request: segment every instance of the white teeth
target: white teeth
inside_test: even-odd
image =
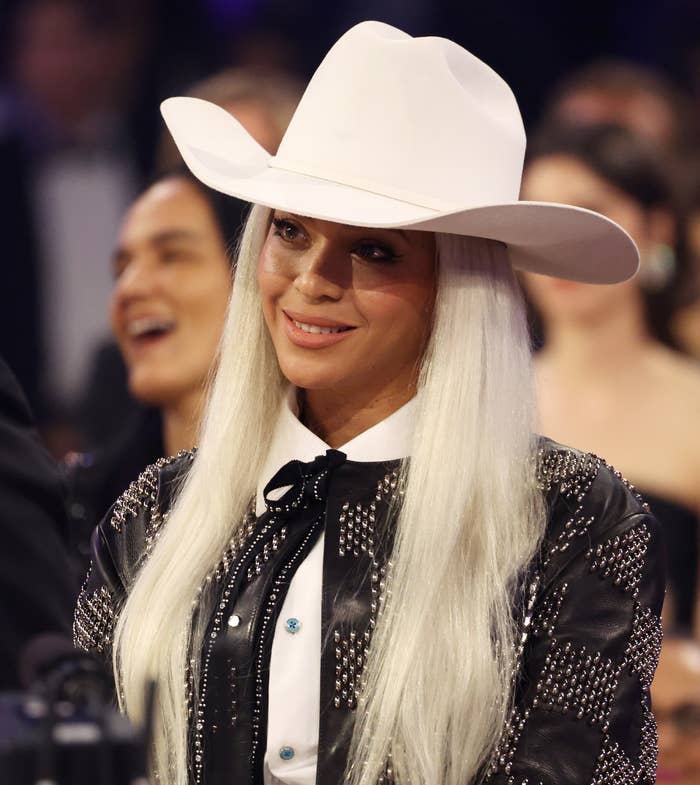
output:
[[[138,337],[150,332],[164,332],[174,327],[174,321],[156,317],[142,317],[130,321],[127,326],[127,332],[130,337]]]
[[[311,325],[299,322],[300,321],[293,320],[295,326],[305,332],[315,334],[333,334],[341,332],[347,328],[339,327],[336,328],[322,327],[315,325]]]

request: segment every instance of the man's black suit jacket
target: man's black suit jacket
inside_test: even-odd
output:
[[[52,632],[70,636],[73,605],[76,593],[65,541],[65,513],[60,476],[54,463],[42,445],[35,431],[29,407],[20,388],[4,360],[0,356],[0,690],[17,689],[19,685],[18,660],[25,645],[36,635]]]

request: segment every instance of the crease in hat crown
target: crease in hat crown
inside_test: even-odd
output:
[[[441,212],[458,210],[473,205],[495,204],[517,200],[525,149],[525,136],[521,117],[511,89],[494,71],[454,42],[438,37],[415,38],[380,22],[363,22],[350,30],[332,47],[311,79],[270,166],[357,187]]]
[[[514,267],[578,281],[613,283],[629,278],[638,268],[638,250],[629,235],[613,221],[589,210],[563,204],[526,202],[518,199],[525,152],[525,133],[517,102],[506,82],[488,66],[454,42],[438,37],[416,38],[381,22],[364,22],[350,29],[333,45],[311,79],[274,157],[267,153],[225,109],[196,98],[172,98],[162,102],[161,111],[186,164],[197,177],[210,187],[245,200],[315,218],[361,226],[400,227],[481,237],[505,242]]]

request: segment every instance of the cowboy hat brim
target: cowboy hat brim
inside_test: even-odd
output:
[[[185,163],[195,176],[211,188],[240,199],[299,215],[351,225],[378,228],[401,228],[457,234],[498,240],[506,244],[514,268],[580,282],[610,284],[623,281],[634,275],[640,262],[635,242],[618,224],[595,212],[582,208],[554,203],[520,201],[511,203],[466,205],[461,209],[439,210],[373,191],[366,188],[274,166],[274,158],[257,143],[236,119],[225,110],[209,102],[194,98],[179,97],[168,99],[161,104],[161,112]]]

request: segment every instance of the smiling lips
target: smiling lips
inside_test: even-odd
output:
[[[334,344],[346,338],[356,327],[320,317],[314,317],[290,311],[284,309],[284,326],[287,336],[293,344],[305,348],[323,348]]]
[[[130,338],[139,338],[145,336],[149,336],[159,335],[169,331],[173,328],[175,324],[173,320],[159,317],[148,316],[132,319],[127,325],[127,332]]]
[[[176,324],[174,320],[158,316],[147,315],[134,318],[128,320],[125,326],[125,331],[133,351],[146,350],[170,334],[175,330]]]

